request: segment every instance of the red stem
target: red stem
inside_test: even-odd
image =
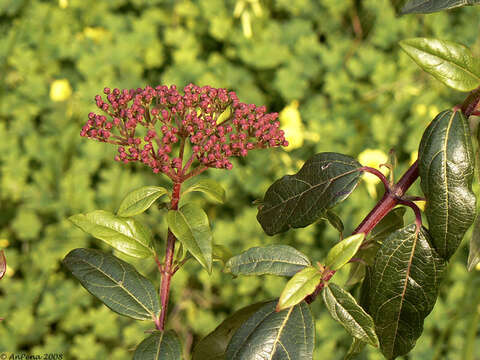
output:
[[[173,263],[175,244],[176,238],[170,229],[168,230],[165,259],[163,267],[160,290],[161,310],[160,318],[156,326],[159,331],[164,331],[165,327],[165,321],[167,312],[171,280],[173,273]],[[173,187],[172,197],[170,207],[171,210],[177,210],[180,196],[181,183],[175,183]]]

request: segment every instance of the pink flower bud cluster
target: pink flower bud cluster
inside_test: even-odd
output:
[[[229,92],[225,89],[207,86],[201,87],[189,83],[184,89],[183,96],[178,92],[175,86],[162,86],[123,90],[105,88],[106,102],[99,94],[95,98],[96,104],[102,114],[90,113],[87,122],[80,132],[82,136],[118,145],[118,154],[114,159],[125,162],[138,161],[151,167],[155,173],[162,172],[172,176],[183,174],[193,162],[197,161],[198,166],[231,169],[232,165],[229,158],[233,156],[245,156],[253,149],[288,145],[283,132],[279,127],[278,113],[266,113],[265,105],[258,107],[252,104],[241,103],[234,92]],[[183,158],[186,147],[191,150],[190,159],[184,164]],[[178,157],[173,155],[174,149],[179,149]]]

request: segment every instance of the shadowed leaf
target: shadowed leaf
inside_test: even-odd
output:
[[[182,360],[182,354],[181,345],[177,336],[173,330],[171,330],[164,332],[160,331],[156,331],[140,343],[136,349],[134,355],[134,360]]]
[[[474,158],[468,122],[460,111],[447,110],[440,113],[431,123],[424,132],[419,149],[419,174],[421,181],[421,186],[426,198],[426,206],[425,213],[428,219],[429,231],[433,239],[433,244],[440,255],[446,259],[450,258],[458,247],[465,233],[472,224],[475,218],[476,206],[476,198],[472,191],[472,183],[474,175]]]
[[[480,4],[480,0],[412,0],[405,4],[401,10],[401,14],[418,13],[430,13],[465,6]]]
[[[267,191],[262,204],[257,215],[257,219],[266,233],[272,235],[286,231],[290,228],[298,228],[307,226],[318,220],[326,211],[347,198],[357,185],[361,174],[358,170],[361,166],[355,159],[345,155],[334,153],[318,153],[308,160],[296,175],[287,175],[273,183]]]
[[[292,247],[285,245],[272,245],[264,247],[255,247],[251,248],[239,255],[232,257],[227,263],[225,267],[225,271],[237,275],[260,275],[269,274],[283,276],[292,276],[296,273],[310,264],[308,257]]]
[[[98,250],[80,248],[71,251],[62,262],[89,292],[100,300],[107,306],[114,311],[122,315],[141,320],[152,320],[158,317],[160,309],[156,291],[154,287],[150,281],[137,272],[133,266],[118,258],[110,254],[102,252]]]

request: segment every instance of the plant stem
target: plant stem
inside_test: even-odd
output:
[[[415,181],[418,177],[418,163],[416,160],[415,163],[409,168],[396,185],[394,185],[391,191],[387,191],[382,198],[354,231],[353,234],[362,233],[368,234],[373,229],[399,202],[398,198],[402,197],[408,189]]]
[[[170,290],[171,278],[173,274],[173,263],[175,244],[176,238],[169,227],[167,239],[165,259],[161,275],[160,297],[161,303],[161,312],[159,321],[157,325],[157,329],[164,332]],[[171,202],[170,206],[170,210],[177,210],[180,198],[181,182],[177,183],[174,183]]]

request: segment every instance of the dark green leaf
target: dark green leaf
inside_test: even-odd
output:
[[[354,159],[345,155],[334,153],[321,153],[315,155],[307,161],[298,173],[294,175],[287,175],[273,183],[267,191],[262,204],[257,215],[258,220],[267,234],[272,235],[286,231],[290,228],[298,228],[307,226],[318,220],[326,211],[347,198],[357,185],[361,174],[358,170],[362,165]]]
[[[134,353],[134,360],[182,360],[182,354],[181,345],[177,336],[173,330],[163,332],[161,331],[155,331],[148,337],[139,344]]]
[[[169,228],[176,237],[183,245],[200,263],[211,274],[212,262],[212,236],[209,223],[208,218],[203,209],[193,204],[188,203],[177,210],[173,210],[169,211],[167,216]]]
[[[201,192],[207,195],[209,198],[218,203],[225,203],[225,191],[219,183],[214,180],[210,179],[202,179],[197,182],[189,187],[183,194],[194,191]]]
[[[295,274],[288,282],[283,290],[278,302],[276,310],[279,311],[296,305],[304,300],[308,295],[312,294],[320,283],[322,278],[322,274],[316,267],[309,266]]]
[[[460,91],[470,91],[480,86],[480,60],[474,57],[469,49],[463,45],[453,42],[427,38],[413,38],[400,41],[400,45],[405,52],[424,70],[432,75],[446,85]]]
[[[240,326],[252,315],[260,308],[266,304],[265,302],[253,304],[239,310],[227,318],[212,332],[200,341],[195,347],[193,353],[193,360],[225,360],[225,352],[230,341],[233,335]]]
[[[125,196],[121,203],[117,212],[117,215],[123,217],[130,217],[141,213],[145,211],[160,197],[168,193],[166,189],[162,187],[152,186],[145,186],[131,192]]]
[[[479,262],[480,264],[480,216],[478,216],[474,226],[472,237],[470,241],[470,244],[468,260],[468,271],[470,271],[474,269]]]
[[[292,276],[296,273],[310,264],[308,257],[292,247],[285,245],[272,245],[264,247],[255,247],[251,248],[239,255],[232,257],[227,263],[225,267],[225,271],[237,275],[260,275],[269,274],[283,276]]]
[[[382,352],[388,360],[408,353],[414,346],[423,329],[423,321],[433,308],[439,291],[439,286],[446,263],[431,246],[429,233],[423,228],[417,233],[415,225],[410,225],[391,234],[383,243],[377,254],[369,282],[368,305],[366,309],[372,316]]]
[[[471,5],[480,4],[480,0],[412,0],[402,7],[401,14],[418,13],[430,13],[454,8],[459,7]]]
[[[339,233],[343,233],[344,229],[344,226],[342,221],[340,217],[332,210],[327,210],[323,216],[323,218],[327,220]]]
[[[228,346],[225,359],[232,360],[273,359],[308,360],[313,358],[313,354],[315,333],[313,318],[308,305],[304,302],[285,310],[279,312],[275,312],[276,300],[268,303],[261,308],[246,321],[242,325],[235,333]]]
[[[393,232],[404,226],[404,216],[406,211],[405,207],[398,207],[389,212],[372,230],[368,237],[368,241],[371,242],[381,243]]]
[[[332,270],[337,270],[344,266],[357,252],[363,241],[365,237],[365,233],[360,233],[348,237],[338,243],[332,248],[330,250],[327,256],[325,263],[326,267]]]
[[[476,200],[471,188],[474,175],[474,158],[468,122],[460,111],[447,110],[439,114],[426,129],[422,138],[419,149],[419,173],[421,180],[421,186],[426,198],[426,206],[425,213],[428,219],[429,231],[433,239],[433,244],[440,255],[448,260],[458,247],[465,233],[472,224],[475,218],[476,206]]]
[[[159,304],[155,288],[150,281],[137,272],[133,266],[122,260],[112,255],[97,250],[80,248],[71,251],[63,261],[65,265],[88,291],[99,299],[112,310],[122,315],[141,320],[152,320],[158,317],[160,310]]]
[[[344,360],[351,360],[356,358],[362,351],[366,345],[366,343],[357,339],[358,338],[353,338],[352,344],[351,345],[345,357],[344,356]]]
[[[354,337],[373,346],[378,347],[379,345],[378,339],[375,332],[373,319],[357,303],[354,297],[349,293],[333,283],[329,283],[322,292],[322,296],[326,306],[332,317],[337,321]]]
[[[406,211],[404,207],[400,207],[392,210],[377,224],[371,232],[367,240],[369,244],[365,249],[360,249],[355,256],[365,262],[354,262],[350,264],[350,268],[349,277],[345,285],[350,286],[359,282],[365,277],[365,263],[371,266],[372,265],[380,243],[394,231],[404,226],[403,217]]]
[[[102,240],[114,248],[121,252],[134,257],[141,258],[151,256],[155,253],[151,247],[151,235],[150,230],[134,219],[118,217],[109,212],[101,210],[97,210],[86,214],[80,214],[74,215],[69,218],[70,221],[84,231],[96,238]]]
[[[0,279],[2,279],[6,272],[6,260],[4,252],[4,250],[1,250],[0,253]]]

